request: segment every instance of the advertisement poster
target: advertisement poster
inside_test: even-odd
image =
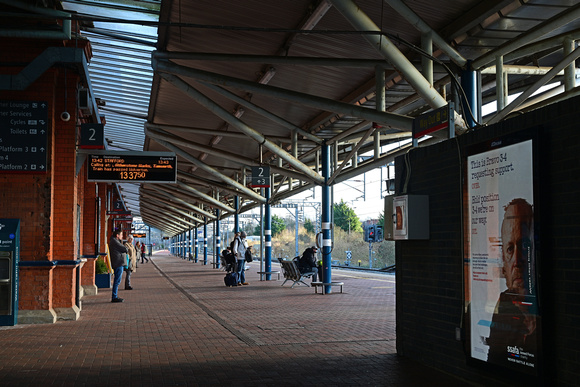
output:
[[[469,306],[471,339],[471,357],[486,362],[507,367],[531,374],[536,374],[538,363],[539,317],[537,305],[536,256],[534,245],[534,231],[533,162],[532,139],[506,146],[469,156],[467,160],[467,172],[469,219],[469,270],[470,302]]]

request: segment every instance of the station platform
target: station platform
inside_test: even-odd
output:
[[[99,289],[99,294],[83,298],[81,317],[76,321],[62,321],[52,324],[0,327],[0,385],[24,386],[33,385],[52,386],[364,386],[467,386],[467,382],[397,355],[395,348],[395,276],[333,270],[333,280],[344,282],[344,293],[316,294],[313,287],[284,285],[273,274],[272,281],[259,281],[259,262],[252,262],[246,274],[247,286],[229,288],[224,285],[224,271],[172,256],[165,251],[154,254],[149,263],[141,264],[132,276],[133,290],[123,290],[123,281],[119,293],[125,303],[111,303],[111,289]]]

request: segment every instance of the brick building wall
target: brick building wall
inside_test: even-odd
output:
[[[400,241],[396,243],[397,291],[397,352],[429,365],[471,380],[490,384],[497,380],[519,383],[523,380],[511,371],[471,362],[465,340],[468,329],[463,314],[464,277],[462,203],[464,196],[462,185],[461,158],[465,156],[466,147],[507,134],[534,127],[541,127],[540,163],[541,167],[538,175],[540,212],[539,217],[540,243],[537,247],[540,264],[538,268],[543,321],[543,362],[540,378],[529,380],[533,385],[549,380],[556,385],[576,385],[580,377],[580,272],[580,185],[578,177],[580,173],[580,137],[577,127],[580,117],[577,107],[580,99],[575,98],[531,112],[489,127],[428,147],[415,149],[408,154],[412,168],[407,193],[429,195],[430,239],[423,241]],[[401,192],[406,171],[403,157],[396,159],[397,193]],[[456,327],[462,327],[462,341],[456,341]]]
[[[32,323],[53,322],[59,319],[77,319],[80,312],[79,298],[83,295],[77,283],[94,286],[94,260],[84,274],[79,267],[79,247],[83,246],[85,238],[92,241],[94,251],[95,210],[94,205],[88,208],[87,222],[92,228],[93,234],[85,237],[85,191],[95,191],[95,183],[87,183],[83,168],[77,175],[77,156],[76,147],[80,114],[77,109],[77,92],[82,76],[75,66],[56,63],[47,70],[37,66],[29,69],[29,74],[38,74],[37,78],[23,90],[0,90],[0,101],[45,101],[48,107],[47,169],[45,173],[32,174],[12,173],[0,173],[0,218],[20,218],[20,262],[18,323]],[[87,41],[28,40],[6,39],[0,43],[2,52],[11,54],[3,56],[2,74],[18,74],[48,47],[71,45],[81,47],[90,58],[90,47]],[[70,112],[71,121],[61,121],[60,114],[65,111]]]
[[[38,174],[0,173],[0,218],[19,218],[21,222],[20,231],[20,261],[44,262],[53,260],[50,240],[52,207],[51,192],[52,175],[48,172]],[[19,311],[32,310],[36,311],[36,315],[43,315],[47,321],[54,320],[55,316],[52,284],[54,265],[44,266],[20,266],[19,289],[27,289],[19,292]],[[47,102],[49,127],[54,125],[54,112],[52,108],[55,103],[56,94],[54,90],[58,73],[56,69],[51,69],[42,75],[29,90],[19,91],[0,91],[0,99],[7,101],[42,101]],[[50,152],[54,139],[50,134],[48,138],[47,161],[47,172],[53,167]],[[22,58],[29,58],[40,53],[41,48],[32,46],[30,51],[22,54]],[[21,68],[6,70],[13,74],[17,74]],[[23,317],[26,313],[19,312]]]

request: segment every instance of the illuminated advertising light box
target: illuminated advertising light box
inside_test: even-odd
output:
[[[537,164],[539,136],[533,131],[501,138],[470,148],[465,162],[467,199],[465,213],[466,270],[466,308],[468,312],[470,339],[468,350],[472,359],[504,367],[533,376],[537,375],[541,362],[541,317],[538,293],[537,261],[539,236],[535,229],[538,224]]]
[[[162,183],[175,183],[177,175],[177,162],[175,154],[168,152],[127,152],[105,151],[98,152],[94,151],[88,155],[87,165],[88,171],[87,180],[93,182],[139,182]]]

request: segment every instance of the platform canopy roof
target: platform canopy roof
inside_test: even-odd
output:
[[[580,35],[580,3],[575,0],[406,0],[204,0],[122,1],[70,0],[62,2],[63,8],[94,22],[94,27],[83,27],[95,50],[90,70],[103,66],[107,74],[91,73],[96,96],[108,102],[101,112],[107,117],[106,133],[109,149],[132,149],[175,152],[178,157],[177,184],[121,184],[127,208],[151,225],[173,234],[236,213],[236,197],[242,212],[265,203],[260,189],[251,187],[251,167],[269,167],[271,174],[271,204],[323,183],[320,171],[320,150],[327,145],[331,148],[331,184],[338,183],[385,164],[407,151],[414,118],[452,102],[458,113],[453,119],[457,135],[577,94],[575,59],[579,56],[575,39]],[[449,136],[443,131],[419,143],[423,147]],[[479,106],[492,102],[500,111],[482,114]],[[459,103],[464,94],[474,96],[470,105]],[[479,85],[481,93],[474,92],[473,85]],[[474,120],[475,128],[467,129]]]

